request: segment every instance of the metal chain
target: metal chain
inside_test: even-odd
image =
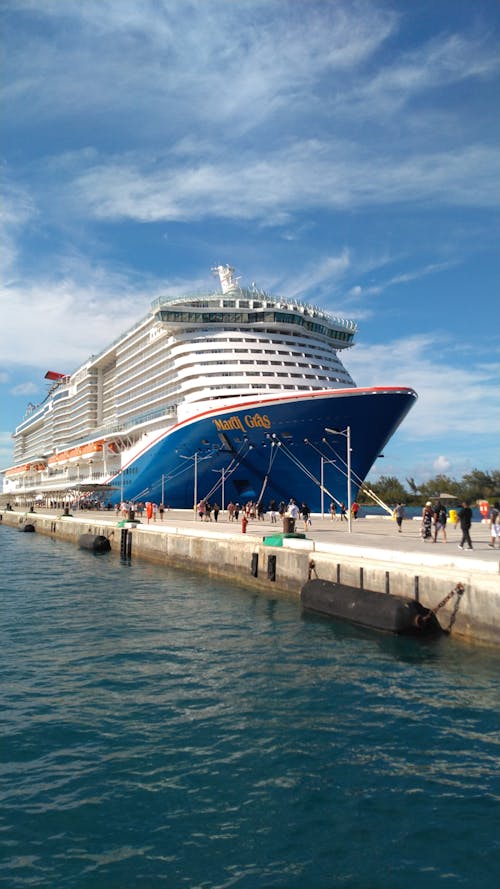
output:
[[[462,583],[458,583],[438,604],[434,609],[429,609],[429,614],[433,614],[436,615],[437,613],[455,594],[459,597],[463,595],[465,588]]]

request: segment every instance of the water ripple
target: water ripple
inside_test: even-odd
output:
[[[497,687],[499,657],[490,651],[468,648],[447,637],[430,643],[386,637],[302,616],[295,600],[273,599],[195,576],[141,563],[123,565],[112,555],[100,557],[37,535],[21,535],[0,527],[3,570],[1,633],[0,881],[11,889],[106,889],[140,887],[327,889],[391,889],[448,884],[475,889],[500,877],[497,831],[500,791],[500,706]]]

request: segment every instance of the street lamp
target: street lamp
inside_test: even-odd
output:
[[[348,425],[345,430],[340,430],[328,428],[325,427],[325,431],[331,434],[337,435],[341,435],[346,438],[347,454],[347,476],[348,518],[348,532],[351,533],[352,529],[352,524],[351,501],[352,497],[351,492],[351,427]]]
[[[193,490],[194,503],[193,507],[194,519],[196,522],[197,514],[197,510],[196,510],[198,499],[198,453],[196,450],[195,453],[190,456],[179,454],[179,458],[186,460],[194,460],[194,492]]]
[[[321,474],[320,478],[321,500],[321,510],[322,518],[324,518],[324,468],[325,464],[335,464],[337,460],[331,459],[327,459],[323,456],[321,456]]]
[[[211,470],[216,473],[221,473],[221,509],[223,514],[225,510],[225,467],[223,467],[219,470]],[[217,485],[218,488],[218,482]]]
[[[194,513],[194,517],[196,521],[196,510],[198,499],[198,452],[196,451],[194,455]]]

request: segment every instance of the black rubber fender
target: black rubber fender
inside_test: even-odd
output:
[[[350,586],[320,579],[311,579],[302,588],[300,598],[304,610],[393,634],[435,632],[440,630],[439,622],[433,613],[415,600],[395,595]]]
[[[80,548],[95,552],[102,553],[110,551],[111,547],[109,539],[102,535],[97,535],[90,533],[87,533],[80,535],[78,543]]]

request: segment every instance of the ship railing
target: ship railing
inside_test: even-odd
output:
[[[301,314],[310,314],[312,318],[319,318],[350,332],[356,332],[357,328],[356,322],[330,313],[322,308],[294,298],[279,297],[262,290],[251,290],[243,288],[239,288],[231,294],[246,298],[253,299],[257,298],[269,301],[276,307],[284,310],[291,309],[300,310]],[[181,304],[190,302],[194,300],[206,299],[207,303],[214,298],[220,299],[228,298],[228,294],[223,294],[218,291],[213,292],[201,292],[184,295],[180,297],[170,296],[159,297],[150,304],[153,312],[160,308],[173,302]],[[205,307],[211,309],[210,304]]]
[[[74,476],[70,477],[63,474],[57,476],[53,475],[45,479],[33,480],[23,480],[16,486],[11,489],[12,495],[17,494],[36,495],[34,494],[63,489],[74,489],[72,490],[84,489],[86,485],[91,485],[102,484],[108,481],[111,472],[110,468],[107,472],[93,472],[85,475],[82,473],[79,478]]]
[[[103,438],[110,435],[118,435],[127,433],[139,424],[162,418],[170,419],[175,417],[177,412],[177,404],[168,407],[138,415],[133,416],[127,423],[119,423],[98,427],[84,437],[68,441],[65,445],[65,449],[76,447],[96,438]]]

